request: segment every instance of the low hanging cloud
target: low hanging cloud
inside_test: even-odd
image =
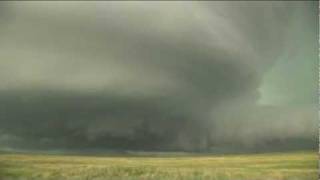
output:
[[[259,104],[259,90],[264,76],[274,65],[278,58],[299,48],[294,42],[296,37],[304,37],[304,33],[298,29],[303,23],[309,33],[302,39],[301,44],[313,43],[312,37],[316,38],[315,23],[317,12],[316,2],[79,2],[0,2],[4,14],[0,20],[1,25],[0,62],[0,147],[22,149],[62,149],[83,150],[87,149],[116,150],[205,150],[209,151],[218,147],[231,147],[235,145],[239,147],[265,148],[276,141],[285,145],[297,139],[299,147],[305,147],[306,142],[315,142],[317,112],[313,101],[308,104],[293,104],[280,106]]]

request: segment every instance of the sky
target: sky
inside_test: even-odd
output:
[[[96,150],[105,151],[185,151],[224,152],[238,150],[262,151],[308,149],[317,147],[318,115],[317,107],[318,67],[318,1],[280,1],[276,2],[260,1],[234,2],[228,1],[178,2],[145,1],[137,2],[113,2],[109,1],[87,2],[65,2],[0,2],[0,149],[8,150],[81,151]]]

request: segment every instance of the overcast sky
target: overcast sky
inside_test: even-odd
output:
[[[278,2],[259,1],[237,2],[220,2],[216,1],[200,2],[158,2],[154,1],[128,2],[0,2],[0,149],[65,150],[82,150],[95,149],[104,150],[209,151],[232,148],[270,149],[274,146],[290,148],[311,148],[317,146],[317,139],[318,27],[318,3],[310,1]]]

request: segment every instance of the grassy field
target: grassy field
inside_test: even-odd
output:
[[[318,160],[317,153],[313,152],[297,152],[293,153],[277,153],[263,154],[241,155],[199,155],[185,154],[174,156],[175,155],[153,156],[102,156],[98,157],[92,156],[43,155],[3,154],[0,155],[0,180],[93,180],[316,180],[318,172]]]

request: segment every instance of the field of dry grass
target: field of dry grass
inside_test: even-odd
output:
[[[313,152],[296,152],[294,153],[278,153],[262,154],[240,155],[197,155],[193,154],[162,156],[99,156],[78,156],[56,155],[4,154],[0,154],[0,179],[3,180],[316,180],[318,172],[318,160],[317,153]]]

